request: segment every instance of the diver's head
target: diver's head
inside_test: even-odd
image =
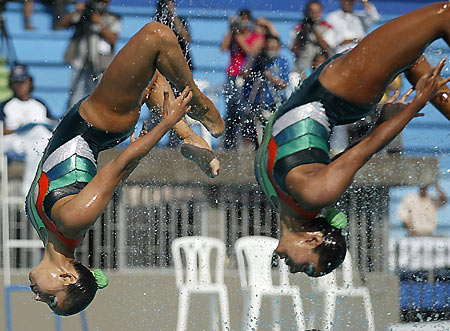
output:
[[[71,267],[65,267],[63,272],[56,266],[41,264],[32,270],[29,275],[31,289],[35,294],[35,300],[45,302],[55,314],[67,316],[75,314],[83,310],[88,306],[95,296],[97,289],[105,287],[107,284],[106,276],[100,271],[96,271],[92,272],[78,261],[74,260]]]
[[[278,246],[275,251],[285,262],[289,267],[290,273],[303,272],[312,277],[318,277],[329,273],[342,264],[346,254],[346,241],[341,229],[334,227],[323,217],[319,217],[314,220],[314,228],[309,231],[294,231],[290,229],[282,221],[282,227],[280,240]]]

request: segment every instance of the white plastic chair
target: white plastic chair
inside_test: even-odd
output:
[[[305,326],[303,306],[300,296],[300,290],[298,286],[289,285],[288,272],[288,266],[281,260],[279,260],[280,285],[274,285],[272,278],[272,264],[273,254],[278,244],[278,240],[273,238],[260,236],[249,236],[240,238],[236,241],[235,246],[242,289],[246,292],[243,322],[244,320],[244,330],[256,330],[261,306],[262,296],[291,296],[293,300],[293,307],[297,322],[298,330],[304,330]],[[273,298],[272,303],[274,322],[274,330],[280,330],[280,302]],[[244,255],[248,265],[248,271],[245,265]]]
[[[176,284],[179,291],[178,316],[177,330],[181,331],[187,329],[190,295],[196,293],[211,294],[210,312],[211,312],[212,329],[216,329],[217,304],[214,294],[218,294],[219,299],[222,330],[230,330],[230,324],[228,296],[227,288],[224,281],[225,245],[221,240],[213,238],[197,236],[178,238],[173,241],[171,246],[175,268]],[[214,281],[212,281],[210,263],[212,250],[217,250],[217,256],[215,266],[215,274]],[[184,267],[180,251],[184,252],[186,263]]]
[[[320,277],[315,280],[316,286],[316,290],[324,294],[324,303],[323,320],[324,330],[330,331],[333,330],[333,323],[335,315],[337,297],[362,297],[364,302],[364,307],[368,324],[368,331],[375,331],[374,314],[368,288],[364,286],[355,287],[353,281],[353,272],[351,254],[347,251],[346,257],[342,265],[343,279],[343,286],[337,286],[336,274],[336,270],[324,276]]]

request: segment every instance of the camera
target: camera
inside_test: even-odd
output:
[[[238,32],[238,31],[243,29],[245,28],[249,28],[250,26],[250,22],[246,20],[244,22],[241,18],[237,17],[232,20],[230,24],[230,30],[231,30],[233,34]]]

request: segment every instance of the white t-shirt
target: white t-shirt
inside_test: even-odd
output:
[[[340,53],[357,45],[357,42],[348,43],[343,45],[340,45],[344,40],[361,39],[366,35],[367,31],[371,25],[380,19],[380,17],[374,5],[371,5],[370,10],[356,11],[349,13],[345,12],[341,9],[331,12],[326,18],[327,23],[331,25],[332,29],[325,31],[322,37],[329,46],[333,49],[335,53]]]
[[[406,196],[402,201],[397,211],[398,216],[407,227],[417,235],[424,236],[433,236],[437,226],[437,210],[439,205],[437,199],[428,196],[422,197],[419,194],[415,193]]]
[[[31,123],[41,123],[46,124],[51,123],[49,111],[45,104],[33,98],[26,101],[22,101],[15,97],[14,97],[0,104],[0,118],[4,123],[4,127],[9,130],[17,130],[18,128]]]

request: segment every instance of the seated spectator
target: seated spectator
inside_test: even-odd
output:
[[[311,1],[306,4],[304,12],[304,18],[295,27],[291,37],[290,48],[295,57],[295,71],[301,75],[301,79],[305,79],[309,74],[313,65],[313,61],[318,55],[329,51],[329,46],[324,40],[322,36],[325,32],[331,29],[331,27],[327,22],[322,19],[323,8],[321,2],[317,1]]]
[[[9,78],[9,84],[14,93],[13,97],[5,101],[0,104],[0,119],[4,124],[3,137],[6,154],[17,154],[25,156],[25,168],[22,185],[22,194],[25,196],[32,182],[39,162],[46,145],[51,136],[51,129],[55,122],[49,111],[48,107],[42,102],[31,96],[33,88],[33,81],[25,66],[21,65],[17,65],[12,68]]]
[[[276,36],[268,35],[266,38],[266,46],[262,49],[260,53],[250,59],[246,66],[246,70],[241,74],[245,81],[243,93],[243,99],[247,101],[243,122],[242,134],[245,142],[252,143],[256,149],[259,145],[257,134],[258,128],[264,126],[270,116],[281,103],[285,101],[286,97],[285,90],[288,86],[289,74],[289,67],[287,59],[279,55],[281,47],[280,39]],[[258,123],[256,127],[255,119]]]
[[[323,33],[323,38],[324,40],[332,50],[335,53],[339,53],[352,48],[356,46],[359,42],[367,33],[369,28],[381,18],[377,11],[375,6],[367,0],[360,0],[365,10],[361,11],[354,11],[353,8],[357,0],[340,0],[341,9],[331,12],[326,18],[326,20],[333,28]]]
[[[415,193],[405,196],[401,202],[397,212],[398,217],[402,222],[409,236],[433,236],[437,227],[437,222],[438,218],[437,213],[437,209],[446,205],[447,197],[438,184],[434,185],[439,197],[434,197],[429,195],[428,190],[429,186],[427,185],[419,187],[419,194]]]

